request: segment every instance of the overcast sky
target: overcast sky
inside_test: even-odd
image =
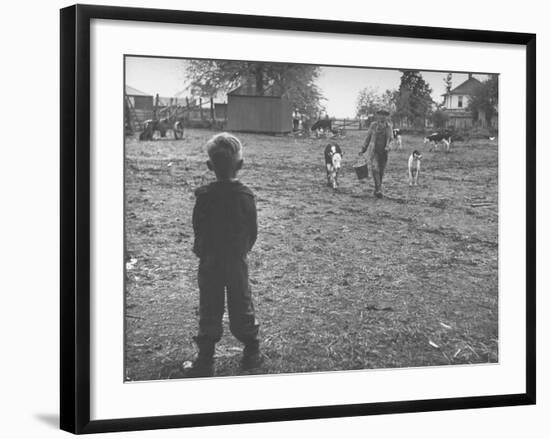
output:
[[[401,74],[398,70],[387,70],[364,68],[332,67],[321,67],[321,75],[318,81],[318,85],[327,100],[323,102],[330,117],[354,117],[358,93],[362,89],[366,87],[375,87],[382,93],[388,89],[396,89],[399,85]],[[187,84],[188,79],[185,74],[185,60],[178,59],[144,58],[128,57],[126,65],[126,84],[152,95],[158,93],[164,97],[171,97],[184,90]],[[429,72],[421,71],[422,75],[432,88],[432,97],[437,103],[441,102],[441,94],[445,92],[444,79],[447,72]],[[461,73],[453,73],[453,87],[457,86],[467,79],[467,74]],[[473,75],[482,81],[487,77],[483,75]]]

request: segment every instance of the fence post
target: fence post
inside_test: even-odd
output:
[[[153,114],[153,120],[158,120],[158,114],[159,98],[159,94],[157,93],[155,97],[154,111]]]
[[[211,95],[210,100],[210,114],[213,127],[215,124],[216,119],[215,118],[215,110],[214,99]]]

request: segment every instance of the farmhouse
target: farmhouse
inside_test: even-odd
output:
[[[279,87],[274,86],[270,86],[261,91],[258,91],[254,83],[250,83],[241,86],[228,93],[227,112],[227,129],[231,131],[252,132],[276,134],[281,133],[287,133],[292,131],[292,116],[293,108],[287,97],[283,94]]]
[[[447,127],[451,126],[460,129],[464,129],[471,128],[474,124],[474,118],[472,113],[467,109],[470,97],[473,91],[482,83],[470,74],[467,80],[453,89],[442,95],[444,100],[443,101],[444,110],[448,117],[446,124]]]

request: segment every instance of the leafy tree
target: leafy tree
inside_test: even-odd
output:
[[[395,115],[395,119],[406,122],[418,128],[423,128],[426,120],[431,113],[433,101],[431,97],[432,89],[425,81],[419,71],[409,70],[404,70],[402,74],[399,88],[395,94],[393,100],[396,106]]]
[[[449,118],[447,113],[441,109],[439,107],[431,116],[432,124],[433,122],[434,127],[439,129],[445,127],[447,122]]]
[[[315,82],[318,78],[320,73],[319,67],[307,65],[245,61],[191,60],[188,64],[186,71],[191,80],[189,88],[192,93],[210,97],[225,93],[246,82],[254,84],[258,93],[262,94],[268,87],[273,86],[280,88],[281,92],[289,99],[294,108],[301,113],[313,116],[323,109],[321,102],[324,98]]]
[[[280,63],[275,64],[273,63],[268,65],[266,75],[270,84],[280,87],[282,91],[289,99],[294,108],[300,113],[313,118],[318,114],[325,109],[321,102],[325,99],[316,84],[316,81],[320,75],[320,71],[319,67],[308,65],[303,65]]]
[[[445,87],[447,93],[449,93],[451,91],[452,87],[452,73],[449,72],[444,79]]]
[[[357,117],[371,115],[375,113],[377,109],[381,107],[393,114],[396,109],[395,100],[396,90],[387,90],[382,94],[379,93],[378,88],[374,87],[366,87],[360,91],[357,99],[356,112]]]
[[[395,99],[397,91],[398,90],[388,90],[390,89],[386,90],[382,96],[382,103],[383,107],[387,109],[389,112],[393,114],[396,110]]]
[[[360,91],[357,99],[356,112],[357,117],[373,115],[382,104],[383,100],[383,96],[379,94],[378,88],[372,87],[366,87]]]
[[[237,86],[242,75],[242,71],[247,68],[247,62],[231,61],[203,60],[190,60],[187,65],[186,72],[191,80],[189,87],[190,91],[194,94],[198,94],[202,96],[214,96],[220,93],[226,92]]]
[[[471,111],[475,119],[479,118],[480,113],[484,113],[485,119],[486,122],[490,122],[493,116],[497,114],[498,108],[498,75],[492,75],[487,79],[476,87],[471,94],[468,105],[468,110]]]

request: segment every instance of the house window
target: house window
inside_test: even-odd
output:
[[[463,96],[458,96],[458,108],[462,108],[463,106]]]

